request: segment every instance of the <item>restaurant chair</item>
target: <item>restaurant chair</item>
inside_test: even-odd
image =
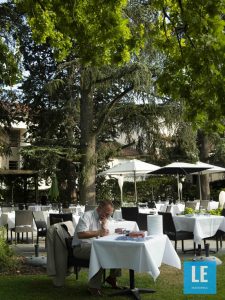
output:
[[[83,268],[89,268],[90,259],[87,259],[75,258],[73,254],[73,250],[72,243],[73,237],[71,236],[65,238],[65,242],[67,247],[68,255],[68,268],[73,267],[74,269],[74,273],[76,277],[76,280],[78,280],[79,274],[80,269]],[[103,276],[103,284],[105,281],[106,273],[104,269]],[[62,227],[65,229],[66,231],[66,227]]]
[[[148,208],[156,208],[156,204],[155,201],[149,201],[148,204]]]
[[[139,211],[137,206],[135,207],[121,207],[122,218],[125,219],[123,220],[133,221],[137,222],[138,216]]]
[[[15,227],[13,228],[11,228],[11,242],[13,241],[12,234],[12,232],[15,232],[15,243],[16,245],[19,237],[19,234],[22,233],[22,240],[23,238],[23,234],[25,231],[27,238],[27,242],[28,240],[28,233],[31,233],[32,237],[32,244],[33,242],[33,233],[34,229],[33,222],[33,216],[32,211],[24,210],[17,210],[19,211],[15,211]]]
[[[211,250],[209,251],[214,253],[219,251],[219,242],[220,244],[220,248],[222,248],[222,244],[224,232],[220,230],[217,230],[217,231],[214,236],[210,237],[204,239],[204,248],[207,243],[207,240],[215,240],[216,242],[216,251],[214,251],[210,249]]]
[[[216,242],[216,252],[220,251],[219,250],[219,242],[220,244],[220,248],[222,248],[222,244],[225,232],[219,229],[214,236],[210,237],[204,239],[204,247],[207,242],[207,240],[215,240]],[[221,215],[225,217],[225,209],[222,209],[221,214]],[[215,252],[211,250],[209,250],[212,252]]]
[[[172,206],[171,205],[167,205],[166,210],[166,212],[171,212],[172,208]]]
[[[76,258],[73,256],[73,252],[72,241],[73,237],[67,237],[66,236],[65,241],[67,247],[68,255],[68,268],[71,267],[75,268],[74,269],[74,271],[76,278],[77,280],[78,278],[79,272],[81,268],[89,268],[89,264],[90,260],[88,259],[80,259]]]
[[[39,244],[39,237],[44,237],[46,243],[47,228],[47,224],[44,215],[45,214],[41,211],[33,211],[33,216],[35,223],[35,224],[37,228],[37,237],[36,244]]]
[[[58,213],[54,214],[49,214],[49,220],[50,226],[57,223],[68,221],[73,221],[72,213],[61,213],[57,214]]]
[[[210,200],[200,200],[200,208],[206,210],[208,209],[209,204]]]
[[[182,243],[182,252],[184,253],[191,250],[184,250],[184,240],[193,240],[194,237],[192,232],[186,231],[176,231],[176,230],[172,215],[170,212],[158,212],[159,215],[162,215],[163,219],[163,233],[167,235],[169,238],[171,240],[175,242],[175,249],[177,252],[177,241],[181,241]],[[196,246],[194,242],[194,254],[196,251]]]
[[[147,218],[148,214],[146,214],[138,213],[137,222],[138,226],[140,230],[146,231],[148,230],[147,227]]]
[[[185,208],[191,208],[195,210],[199,209],[198,208],[198,203],[200,202],[196,201],[186,201],[185,204]]]

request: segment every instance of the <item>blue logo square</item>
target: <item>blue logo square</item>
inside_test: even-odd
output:
[[[214,261],[192,261],[188,262],[184,262],[184,294],[216,294],[216,262]]]

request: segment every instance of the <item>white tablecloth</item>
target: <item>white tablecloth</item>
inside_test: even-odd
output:
[[[159,268],[162,263],[181,269],[181,262],[172,244],[166,235],[161,235],[149,236],[149,239],[144,241],[116,240],[119,235],[113,235],[94,240],[92,246],[89,269],[89,279],[95,275],[101,267],[105,269],[116,268],[120,268],[131,269],[137,272],[147,272],[155,279],[159,276],[160,272]]]
[[[181,230],[193,232],[194,236],[194,240],[197,244],[201,244],[202,239],[213,236],[216,232],[216,231],[222,227],[224,222],[224,218],[223,216],[203,215],[197,215],[189,217],[188,215],[184,215],[182,216],[173,216],[174,223],[177,231],[181,231]]]
[[[8,225],[8,229],[14,228],[15,226],[15,211],[12,212],[4,213],[1,214],[0,220],[0,224],[1,226]]]

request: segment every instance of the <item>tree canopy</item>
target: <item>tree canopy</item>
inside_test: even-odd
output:
[[[32,30],[34,39],[40,43],[49,43],[53,48],[58,59],[63,59],[73,52],[83,65],[98,65],[121,64],[125,62],[129,62],[132,54],[138,54],[143,44],[143,29],[141,24],[134,24],[130,23],[128,18],[124,16],[123,10],[127,6],[128,0],[111,0],[107,1],[97,0],[78,0],[74,1],[66,0],[61,1],[59,0],[35,1],[31,0],[17,0],[16,3],[20,4],[22,8],[28,15],[28,20]]]
[[[206,129],[223,129],[224,101],[224,7],[225,1],[179,0],[175,1],[167,0],[139,1],[113,0],[107,1],[87,0],[44,0],[40,1],[26,0],[13,0],[27,17],[34,41],[26,41],[23,47],[24,65],[29,71],[29,78],[24,83],[25,101],[33,110],[31,115],[32,129],[36,143],[39,137],[57,140],[61,134],[72,137],[81,156],[81,191],[85,190],[82,196],[86,201],[89,196],[94,200],[95,171],[97,156],[97,140],[115,132],[108,122],[114,119],[109,117],[120,101],[131,102],[139,99],[163,106],[176,100],[178,108],[173,112],[176,116],[180,108],[194,125]],[[152,133],[158,124],[142,122],[138,110],[132,114],[133,128],[152,126]],[[179,132],[186,132],[186,136],[190,136],[190,130],[185,125],[176,131],[177,135],[174,139],[180,147],[176,147],[178,156],[181,148],[188,150],[188,143],[183,143],[179,137]],[[54,124],[57,129],[54,133],[47,121],[47,116],[54,117]],[[79,121],[79,133],[74,129]],[[49,129],[45,136],[43,132],[45,128]],[[143,118],[145,111],[140,109]],[[125,125],[120,128],[126,131]],[[150,137],[149,133],[142,137]],[[64,112],[67,117],[63,119]]]

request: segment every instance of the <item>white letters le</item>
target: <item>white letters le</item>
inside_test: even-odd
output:
[[[209,281],[205,279],[205,275],[207,275],[207,272],[203,271],[209,267],[207,266],[200,266],[200,280],[198,279],[196,279],[196,267],[194,266],[192,266],[192,282],[207,282]]]

